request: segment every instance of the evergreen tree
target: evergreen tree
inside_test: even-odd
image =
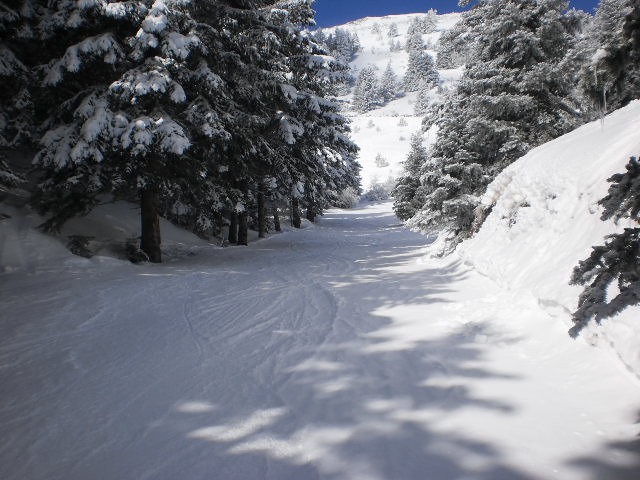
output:
[[[413,217],[422,206],[424,202],[424,200],[419,193],[420,183],[420,173],[422,165],[427,161],[427,151],[423,145],[423,139],[421,133],[415,133],[411,138],[411,147],[410,152],[407,158],[403,163],[403,173],[398,179],[392,193],[394,200],[393,208],[397,217],[405,221]]]
[[[333,56],[343,61],[350,61],[353,57],[361,48],[358,35],[341,28],[337,28],[334,33],[329,35],[324,42]],[[320,39],[316,38],[317,43],[321,43]]]
[[[387,35],[389,38],[393,38],[397,36],[398,36],[398,28],[396,23],[391,23],[389,26],[387,33]]]
[[[580,87],[601,114],[606,114],[625,105],[633,99],[640,98],[640,48],[638,38],[640,34],[640,2],[636,0],[602,0],[591,23],[586,31],[581,45],[584,62],[580,78]]]
[[[396,98],[400,95],[400,85],[396,75],[391,67],[391,63],[389,62],[379,81],[379,95],[384,103],[386,103]]]
[[[33,27],[38,15],[35,5],[29,0],[9,0],[0,4],[0,81],[2,85],[0,92],[0,190],[17,186],[24,179],[12,171],[8,164],[3,158],[7,152],[32,144],[36,136],[33,100],[31,91],[33,82],[32,63],[38,56],[35,49],[35,35]]]
[[[429,109],[431,102],[431,90],[434,84],[422,82],[418,88],[418,95],[416,101],[414,105],[414,114],[418,116],[426,114]]]
[[[433,32],[436,30],[437,22],[437,11],[431,8],[427,13],[421,20],[420,24],[421,32],[424,34],[428,34]]]
[[[570,330],[570,335],[576,337],[585,326],[593,319],[598,323],[620,312],[628,306],[640,305],[640,227],[627,228],[621,233],[608,236],[603,246],[595,246],[589,258],[580,262],[573,272],[570,284],[586,286],[579,298],[578,308],[573,314],[574,325]],[[636,157],[632,157],[626,167],[626,173],[613,175],[608,181],[612,183],[607,196],[599,202],[604,208],[601,220],[610,220],[631,219],[637,225],[640,221],[640,163]],[[613,282],[616,282],[617,291],[614,295],[611,291]]]
[[[450,29],[443,32],[439,37],[436,43],[435,49],[437,53],[436,63],[437,69],[449,69],[456,68],[467,63],[473,57],[471,53],[473,42],[470,36],[473,29],[468,18],[464,17]]]
[[[571,14],[563,15],[566,4],[559,0],[532,0],[514,1],[483,0],[475,8],[463,14],[471,28],[469,35],[474,39],[474,59],[467,67],[456,92],[448,101],[439,118],[439,132],[428,161],[424,165],[421,178],[425,202],[422,209],[408,223],[423,232],[444,230],[452,247],[472,232],[480,197],[489,182],[505,167],[533,147],[565,133],[577,125],[576,110],[566,101],[573,85],[560,69],[560,64],[571,43],[575,20]]]
[[[394,39],[390,40],[389,45],[390,52],[402,51],[402,46],[399,40],[392,40]]]
[[[342,80],[349,66],[327,57],[321,47],[302,34],[298,26],[311,24],[313,17],[310,1],[298,0],[295,14],[275,22],[280,25],[281,45],[286,46],[286,63],[290,70],[285,78],[289,81],[280,89],[285,95],[286,104],[280,106],[283,115],[279,119],[280,145],[274,158],[276,169],[270,172],[283,192],[293,192],[294,200],[307,210],[307,218],[313,220],[327,206],[336,200],[342,191],[359,185],[359,166],[356,161],[357,147],[348,138],[349,129],[347,119],[339,114],[339,105],[328,98],[329,86]],[[288,165],[286,177],[280,174],[283,159]]]
[[[62,108],[47,119],[50,128],[41,141],[43,146],[35,161],[41,171],[43,179],[34,200],[41,211],[53,214],[44,226],[54,230],[71,216],[87,213],[98,201],[98,195],[111,194],[119,198],[138,199],[141,210],[141,248],[154,263],[161,260],[158,214],[187,207],[194,210],[205,204],[204,199],[178,195],[177,192],[207,191],[200,182],[208,177],[206,161],[201,157],[190,155],[195,136],[227,138],[227,134],[217,120],[218,114],[207,102],[206,93],[212,99],[218,98],[219,78],[209,70],[204,59],[205,49],[185,3],[181,1],[157,0],[120,3],[63,1],[58,3],[56,12],[42,24],[42,31],[56,41],[65,40],[56,59],[49,65],[44,82],[51,97],[62,104]]]
[[[356,83],[353,96],[353,106],[356,111],[363,113],[376,108],[382,105],[382,100],[380,96],[380,91],[378,87],[378,81],[375,67],[369,65],[364,67],[359,74]]]
[[[439,80],[439,76],[434,64],[433,60],[429,54],[424,50],[415,49],[410,51],[408,64],[403,83],[404,90],[408,92],[418,91],[421,89],[435,86]]]
[[[405,49],[410,55],[412,51],[417,51],[421,52],[425,49],[425,45],[423,40],[419,19],[414,19],[410,25],[407,35],[407,39],[405,45]]]

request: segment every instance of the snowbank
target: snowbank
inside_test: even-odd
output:
[[[98,206],[85,217],[74,218],[68,221],[58,235],[48,235],[41,232],[37,227],[44,222],[44,218],[35,213],[26,205],[0,203],[0,213],[6,217],[0,221],[0,273],[23,271],[33,273],[60,265],[73,265],[109,261],[106,257],[125,259],[124,246],[127,242],[140,236],[139,208],[130,202],[119,201]],[[185,230],[178,227],[161,217],[162,250],[168,258],[183,256],[199,248],[210,246],[210,243]],[[66,246],[72,236],[82,236],[91,237],[90,248],[97,257],[91,261],[72,254]]]
[[[614,173],[622,172],[630,156],[640,155],[640,100],[607,116],[604,121],[593,122],[533,150],[503,171],[489,187],[482,202],[494,207],[478,234],[461,246],[460,253],[467,262],[505,288],[533,294],[541,304],[569,327],[571,312],[575,310],[581,287],[568,285],[573,267],[589,254],[593,245],[602,244],[604,236],[622,230],[627,225],[601,221],[598,200],[605,196],[609,185],[606,179]],[[636,375],[640,376],[640,307],[631,307],[616,317],[603,322],[602,326],[592,326],[582,332],[582,337],[593,344],[610,344],[623,361]]]

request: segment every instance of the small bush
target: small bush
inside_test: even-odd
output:
[[[357,207],[360,201],[360,197],[357,191],[352,187],[348,187],[339,194],[334,204],[335,207],[340,208],[349,209]]]

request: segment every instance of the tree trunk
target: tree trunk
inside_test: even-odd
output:
[[[272,209],[274,224],[275,231],[280,232],[281,232],[281,228],[278,210],[277,206],[273,205]]]
[[[237,241],[238,245],[248,245],[248,212],[244,211],[238,214],[238,236]]]
[[[264,187],[261,183],[258,187],[257,203],[258,211],[258,234],[259,238],[265,238],[267,233],[267,226],[266,207],[265,200]]]
[[[301,228],[301,222],[299,206],[299,200],[296,198],[291,198],[291,223],[294,228]]]
[[[143,189],[140,194],[141,200],[141,241],[140,248],[148,257],[150,262],[157,263],[161,263],[161,241],[159,220],[158,211],[158,199],[157,192],[152,189]]]
[[[230,222],[228,236],[228,242],[231,244],[238,244],[238,216],[235,211],[230,213]]]
[[[312,206],[311,205],[307,207],[306,212],[306,217],[309,221],[314,222],[315,222],[316,213],[315,212]]]

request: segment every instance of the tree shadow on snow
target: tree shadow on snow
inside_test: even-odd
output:
[[[598,457],[585,456],[571,460],[568,464],[580,468],[593,479],[637,480],[640,476],[640,434],[634,440],[628,441],[618,441],[608,442],[603,445],[601,453]],[[640,424],[640,411],[637,416],[636,425]]]
[[[212,372],[212,385],[225,386],[183,399],[155,430],[156,434],[182,435],[205,464],[216,466],[211,478],[230,479],[347,479],[386,480],[434,479],[521,480],[534,478],[507,463],[506,454],[480,437],[447,426],[447,416],[453,412],[472,411],[490,418],[514,415],[517,408],[500,398],[480,395],[465,385],[467,379],[518,380],[513,374],[481,368],[487,348],[477,341],[495,335],[483,323],[468,323],[463,319],[446,327],[439,325],[439,336],[424,334],[439,320],[422,313],[429,305],[450,303],[445,297],[455,283],[465,278],[465,272],[456,263],[437,268],[419,266],[425,247],[424,236],[401,234],[391,245],[386,239],[389,216],[372,213],[372,218],[380,217],[380,228],[371,232],[349,218],[324,219],[304,247],[320,249],[335,234],[322,229],[341,230],[346,239],[318,263],[318,258],[295,250],[284,236],[270,238],[263,248],[269,248],[270,264],[287,265],[288,260],[296,266],[262,283],[260,292],[249,290],[243,294],[265,303],[253,333],[234,329],[232,322],[214,342],[218,361]],[[238,260],[232,271],[248,272],[262,267]],[[257,331],[270,332],[264,337],[257,337]]]

